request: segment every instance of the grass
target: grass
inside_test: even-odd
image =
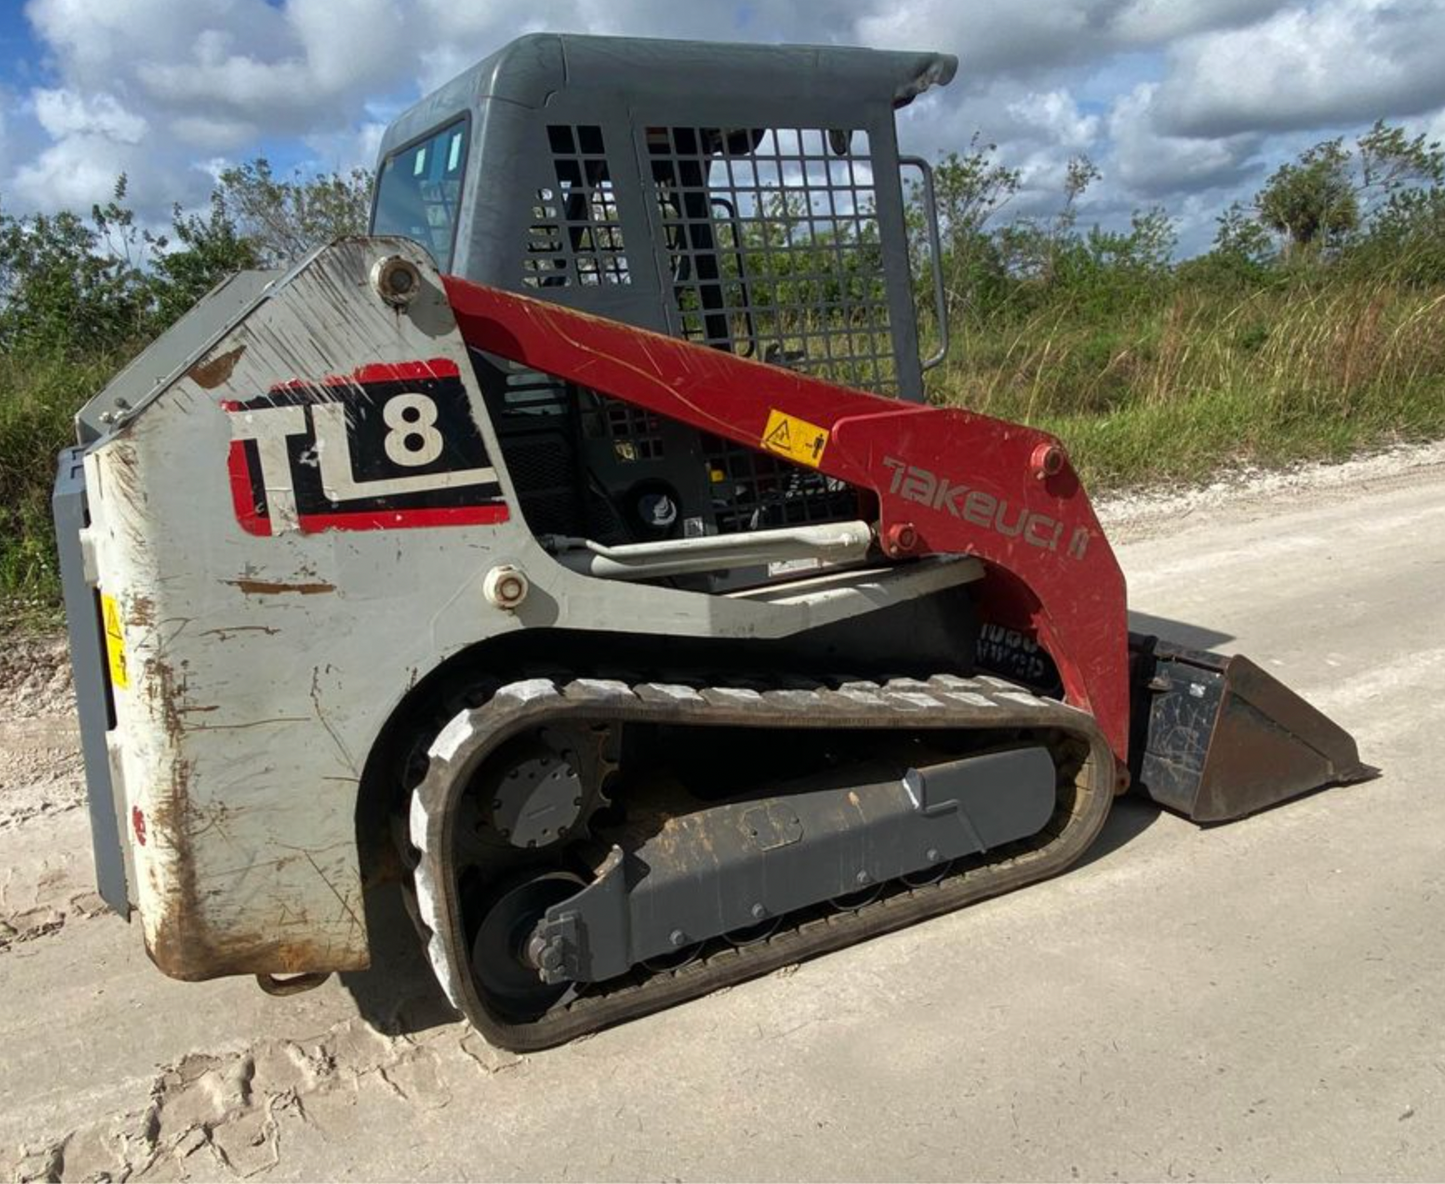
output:
[[[102,387],[124,360],[123,356],[100,355],[80,360],[57,356],[21,356],[0,353],[0,627],[52,626],[59,620],[59,582],[49,498],[59,449],[74,442],[73,417],[82,403]]]
[[[1335,459],[1388,442],[1445,437],[1445,290],[1424,290],[1384,282],[1334,283],[1313,288],[1304,283],[1243,294],[1180,290],[1103,315],[1067,303],[1047,305],[1031,314],[967,326],[935,386],[944,401],[1047,429],[1065,442],[1089,485],[1095,490],[1165,480],[1194,482],[1242,461],[1273,465],[1307,459]]]
[[[1046,429],[1063,439],[1091,490],[1162,481],[1193,483],[1244,461],[1268,466],[1308,459],[1338,459],[1384,443],[1445,437],[1445,289],[1307,275],[1276,286],[1235,293],[1170,281],[1152,292],[1121,289],[1081,298],[1053,295],[1032,309],[1009,307],[959,325],[952,354],[930,384],[941,400]],[[73,440],[73,413],[125,362],[122,353],[80,358],[0,355],[0,623],[53,625],[58,617],[58,584],[49,501],[56,451]]]

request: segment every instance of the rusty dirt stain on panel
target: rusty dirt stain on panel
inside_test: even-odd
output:
[[[246,349],[245,345],[240,345],[228,351],[209,359],[198,362],[189,369],[188,376],[203,388],[212,389],[225,383],[229,378]]]
[[[296,583],[265,581],[246,578],[222,581],[234,586],[247,595],[276,594],[294,592],[303,595],[310,595],[332,593],[337,589],[334,584],[322,582],[308,583]]]
[[[199,814],[190,796],[193,764],[182,756],[183,716],[196,708],[186,702],[186,684],[168,661],[158,658],[149,663],[147,683],[154,713],[160,717],[172,745],[167,768],[147,809],[155,842],[169,840],[173,857],[153,934],[147,934],[146,951],[155,965],[170,978],[194,982],[234,974],[326,972],[364,969],[369,962],[365,923],[352,902],[335,887],[309,851],[300,852],[333,895],[358,939],[339,942],[331,936],[277,938],[275,931],[284,919],[272,917],[269,925],[254,922],[229,928],[218,926],[207,913],[205,892],[195,860],[195,839],[223,819]],[[289,917],[290,925],[304,931],[311,921],[303,913]],[[230,811],[221,807],[222,818]]]
[[[129,623],[138,628],[145,628],[154,624],[156,618],[154,601],[150,596],[138,592],[131,595],[129,606]]]
[[[191,950],[187,937],[194,927],[200,904],[189,843],[190,785],[191,763],[183,758],[179,748],[183,730],[181,703],[184,693],[184,679],[178,679],[170,662],[159,656],[147,662],[143,684],[152,715],[162,723],[168,741],[164,773],[158,777],[145,807],[151,845],[169,845],[176,857],[172,866],[159,877],[157,886],[163,892],[153,935],[147,932],[147,951],[158,966],[170,976],[185,979]]]

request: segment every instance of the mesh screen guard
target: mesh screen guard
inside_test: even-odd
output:
[[[628,136],[600,123],[550,123],[545,126],[546,180],[528,191],[531,203],[519,278],[523,292],[607,311],[607,293],[634,286],[640,265],[654,266],[672,331],[694,342],[807,373],[849,387],[897,396],[899,381],[868,132],[811,127],[644,126]],[[684,491],[682,521],[688,533],[730,533],[852,518],[859,510],[851,487],[779,457],[698,432],[681,438],[656,416],[584,389],[575,390],[578,429],[599,446],[581,445],[591,482],[600,467],[616,471],[601,484],[611,486],[692,463],[697,480],[695,500]],[[516,423],[518,389],[507,397],[507,418]],[[533,399],[544,377],[526,383]],[[651,242],[638,243],[638,227],[645,226]]]

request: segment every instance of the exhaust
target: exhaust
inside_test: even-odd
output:
[[[1202,824],[1237,819],[1325,786],[1364,781],[1379,771],[1360,762],[1355,739],[1325,715],[1246,658],[1186,649],[1151,636],[1129,635],[1133,681],[1130,746],[1132,783],[1160,804]]]

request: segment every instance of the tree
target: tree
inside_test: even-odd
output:
[[[1107,231],[1098,226],[1091,227],[1084,239],[1084,245],[1094,270],[1104,273],[1113,273],[1131,283],[1164,276],[1169,270],[1178,239],[1174,221],[1162,207],[1133,211],[1128,232]]]
[[[1056,235],[1062,237],[1072,231],[1077,221],[1077,201],[1102,174],[1088,155],[1080,154],[1069,159],[1066,169],[1064,190],[1065,202],[1055,219]]]
[[[1274,245],[1267,230],[1246,206],[1236,200],[1216,220],[1218,224],[1212,253],[1249,267],[1260,268],[1271,262],[1275,254]]]
[[[951,152],[941,157],[933,167],[935,196],[943,257],[941,263],[950,320],[966,305],[976,305],[1002,273],[997,246],[987,230],[988,223],[1017,193],[1021,180],[1019,172],[996,161],[996,144],[982,143],[976,132],[965,154]],[[921,186],[913,187],[909,203],[910,241],[917,247],[924,242],[923,223],[926,214]],[[921,279],[927,275],[928,260],[920,254],[913,259],[913,274]]]
[[[223,172],[204,212],[188,213],[174,206],[170,234],[158,234],[139,225],[127,203],[127,177],[119,177],[110,201],[93,206],[89,219],[69,211],[16,217],[0,214],[0,349],[78,355],[102,350],[134,348],[173,322],[228,273],[247,268],[285,265],[305,252],[338,236],[365,232],[372,178],[364,171],[277,180],[266,160],[258,159]]]
[[[220,190],[212,193],[206,214],[185,214],[178,204],[173,207],[172,224],[177,248],[159,255],[154,264],[157,281],[157,315],[162,325],[171,324],[226,276],[237,271],[256,268],[262,265],[261,254],[255,242],[241,234]]]
[[[233,219],[240,236],[250,241],[264,266],[285,266],[312,249],[340,236],[364,234],[368,227],[373,175],[366,169],[354,169],[347,173],[322,173],[309,177],[296,170],[289,179],[277,179],[268,160],[263,157],[225,170],[219,176],[216,192],[228,217]]]
[[[950,151],[933,166],[935,194],[943,237],[947,248],[983,230],[986,223],[1008,203],[1017,192],[1020,184],[1020,172],[1004,166],[996,161],[997,144],[981,142],[976,132],[965,155]]]
[[[118,346],[148,332],[154,293],[144,263],[157,240],[135,226],[133,215],[123,204],[128,181],[119,177],[110,203],[94,206],[89,221],[70,211],[17,218],[0,215],[0,350],[76,354]]]
[[[1259,231],[1272,231],[1283,239],[1284,256],[1291,259],[1366,255],[1380,263],[1406,239],[1415,240],[1421,226],[1433,234],[1436,195],[1445,184],[1445,148],[1421,135],[1410,137],[1400,128],[1378,121],[1348,149],[1342,137],[1320,142],[1274,172],[1253,201],[1253,227],[1243,206],[1232,206],[1222,219],[1214,254],[1224,261],[1258,268],[1271,261]]]
[[[1062,204],[1052,216],[1041,219],[1020,219],[1002,230],[1000,237],[1009,270],[1012,274],[1048,284],[1057,276],[1066,253],[1082,246],[1075,233],[1078,217],[1078,200],[1101,175],[1100,170],[1087,155],[1079,154],[1069,159],[1065,170]]]
[[[1373,217],[1394,202],[1445,185],[1445,150],[1438,141],[1427,141],[1423,133],[1409,139],[1402,129],[1377,121],[1369,132],[1357,140],[1359,171],[1358,192],[1367,217]]]
[[[1279,258],[1276,241],[1268,228],[1259,219],[1257,209],[1235,200],[1216,220],[1216,234],[1210,251],[1180,264],[1179,273],[1181,280],[1206,286],[1221,282],[1227,285],[1257,285],[1269,277]]]
[[[1351,154],[1344,146],[1343,137],[1319,143],[1302,154],[1296,162],[1284,164],[1271,176],[1256,198],[1256,206],[1263,224],[1286,238],[1286,254],[1313,253],[1338,244],[1360,227],[1361,217]]]
[[[0,214],[0,349],[76,356],[112,349],[133,349],[171,324],[227,274],[261,264],[255,244],[240,233],[221,193],[213,193],[207,213],[186,214],[175,205],[170,237],[137,225],[134,213],[126,204],[127,177],[119,177],[111,201],[93,206],[88,221],[69,211],[15,218]]]

